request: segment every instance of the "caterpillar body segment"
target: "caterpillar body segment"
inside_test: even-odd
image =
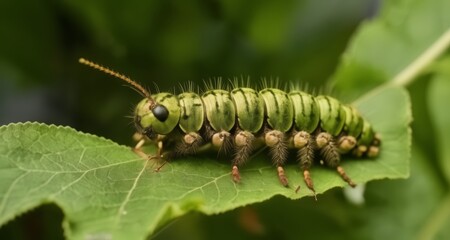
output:
[[[271,129],[279,131],[284,133],[291,129],[293,122],[294,112],[292,104],[288,94],[278,89],[269,88],[265,88],[258,93],[263,97],[265,106],[265,113],[267,118],[267,122]]]
[[[341,133],[344,126],[346,117],[346,113],[339,101],[331,97],[327,96],[321,96],[316,97],[316,101],[318,102],[320,111],[320,127],[325,131],[336,137]]]
[[[231,95],[236,108],[236,112],[238,124],[240,129],[252,133],[256,133],[261,130],[264,122],[265,112],[265,106],[264,101],[261,96],[256,90],[249,88],[237,88],[231,91]]]
[[[211,90],[204,93],[201,98],[202,99],[206,114],[206,119],[210,124],[214,131],[230,131],[234,127],[235,123],[235,119],[236,113],[234,104],[232,100],[229,92],[224,90]]]
[[[315,98],[311,95],[301,91],[292,91],[288,94],[294,108],[294,120],[295,128],[301,131],[305,131],[308,133],[312,133],[316,130],[320,120],[320,113],[318,104]]]
[[[205,112],[202,100],[197,94],[190,92],[186,93],[178,94],[178,97],[181,113],[180,115],[179,126],[183,132],[187,133],[200,131],[205,117]]]
[[[84,59],[80,59],[80,63],[87,65],[126,81],[143,94],[145,98],[139,102],[134,111],[134,123],[138,133],[146,137],[140,140],[134,149],[138,150],[148,139],[158,146],[157,159],[164,155],[172,157],[197,154],[197,150],[207,145],[212,145],[221,152],[226,152],[231,159],[231,174],[234,181],[239,182],[241,178],[239,168],[246,162],[253,151],[267,145],[281,185],[288,186],[288,180],[283,167],[288,155],[289,149],[294,149],[297,153],[297,160],[303,172],[303,178],[308,188],[315,193],[314,186],[310,170],[315,160],[320,160],[327,166],[335,169],[350,186],[356,186],[340,165],[342,155],[375,157],[379,154],[380,138],[374,131],[370,123],[360,115],[356,109],[328,96],[314,96],[299,90],[287,92],[274,88],[265,88],[259,91],[246,87],[238,87],[231,90],[209,90],[200,95],[193,92],[186,92],[176,95],[169,93],[151,94],[134,81],[111,70]]]
[[[356,138],[360,135],[363,129],[364,120],[362,118],[355,108],[351,106],[346,105],[342,105],[343,110],[344,109],[346,117],[345,118],[344,131],[350,136],[352,136]]]

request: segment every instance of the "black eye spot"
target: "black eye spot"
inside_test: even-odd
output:
[[[163,122],[168,118],[169,113],[166,107],[165,107],[161,105],[156,105],[152,110],[153,115],[160,121]]]

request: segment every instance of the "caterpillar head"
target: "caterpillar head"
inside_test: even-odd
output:
[[[137,131],[151,139],[156,138],[158,134],[165,135],[171,132],[177,125],[179,121],[180,115],[180,108],[178,103],[178,99],[173,95],[169,93],[160,93],[154,95],[150,98],[145,98],[139,102],[135,109],[134,117],[134,121]]]
[[[118,78],[130,84],[132,88],[144,96],[144,99],[139,102],[135,109],[134,116],[134,123],[137,131],[151,139],[155,139],[158,134],[165,135],[171,132],[176,126],[180,117],[180,108],[176,96],[169,93],[161,93],[152,95],[144,88],[136,82],[125,76],[102,66],[80,57],[79,62]]]

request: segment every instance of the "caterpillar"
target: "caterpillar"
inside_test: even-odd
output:
[[[288,187],[288,179],[283,168],[290,149],[297,151],[297,158],[307,187],[316,195],[310,170],[315,159],[320,159],[323,164],[336,170],[343,180],[354,188],[355,184],[340,165],[341,155],[364,156],[371,158],[378,156],[381,141],[369,122],[352,106],[343,104],[334,98],[322,95],[316,96],[297,90],[286,92],[276,88],[265,88],[259,91],[246,87],[238,87],[231,90],[211,89],[200,95],[194,92],[184,92],[178,95],[162,92],[153,95],[136,82],[125,76],[80,57],[79,62],[123,80],[128,83],[144,96],[134,109],[134,124],[138,133],[142,136],[134,148],[138,150],[149,140],[157,145],[157,158],[169,156],[173,157],[196,154],[199,148],[208,144],[219,150],[232,149],[231,172],[232,180],[237,183],[241,181],[239,169],[248,159],[252,151],[264,145],[269,148],[272,162],[275,166],[280,183],[284,186]]]

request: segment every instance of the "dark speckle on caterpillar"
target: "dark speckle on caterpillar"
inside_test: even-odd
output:
[[[137,83],[128,78],[109,69],[81,58],[79,62],[122,79],[130,84],[143,95],[144,99],[139,102],[134,111],[134,125],[142,137],[134,149],[139,150],[146,141],[154,142],[158,148],[157,158],[164,156],[174,157],[196,154],[199,148],[209,143],[219,151],[231,149],[231,173],[233,181],[240,182],[239,168],[246,162],[255,148],[266,146],[270,149],[270,154],[277,171],[278,177],[282,185],[288,186],[288,180],[283,169],[289,150],[297,151],[297,159],[303,172],[304,180],[308,188],[314,192],[314,185],[309,171],[315,159],[322,159],[325,165],[336,170],[352,188],[355,184],[340,165],[341,156],[346,154],[358,157],[366,156],[372,158],[379,154],[380,139],[367,120],[363,119],[357,110],[351,106],[342,104],[337,100],[328,96],[313,96],[302,91],[295,90],[287,92],[274,88],[265,88],[259,91],[245,87],[237,87],[230,91],[215,89],[209,90],[200,95],[193,92],[186,92],[176,95],[169,93],[151,94]]]

